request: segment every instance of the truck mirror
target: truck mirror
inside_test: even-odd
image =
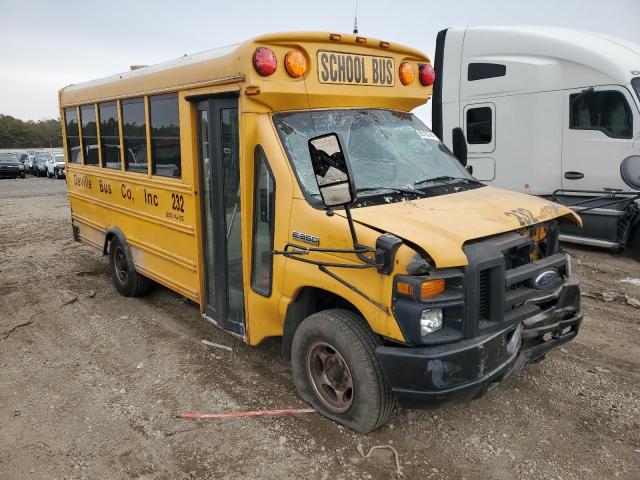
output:
[[[354,185],[348,162],[343,151],[337,133],[331,133],[310,139],[308,143],[314,175],[325,207],[343,206],[352,203],[356,198]]]
[[[620,166],[620,173],[623,180],[627,185],[636,190],[640,190],[640,156],[635,155],[627,157],[623,160]]]
[[[455,127],[452,132],[452,139],[453,153],[454,155],[462,165],[466,167],[467,163],[467,144],[465,136],[463,130],[459,127]]]

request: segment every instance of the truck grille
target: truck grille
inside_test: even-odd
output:
[[[468,265],[465,270],[465,336],[469,338],[514,324],[540,311],[540,307],[529,300],[545,297],[560,287],[567,268],[565,255],[545,247],[539,260],[532,261],[530,255],[533,250],[533,240],[525,236],[512,232],[478,242],[470,243],[463,247],[468,259]],[[541,273],[554,268],[559,274],[559,279],[542,289],[535,288],[534,281]]]

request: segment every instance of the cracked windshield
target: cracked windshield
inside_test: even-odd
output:
[[[398,193],[414,197],[423,195],[424,188],[443,182],[476,183],[451,153],[425,125],[412,114],[408,113],[375,109],[355,110],[323,110],[273,114],[274,122],[295,169],[302,188],[314,202],[320,198],[314,177],[309,153],[308,140],[319,135],[331,132],[338,134],[349,161],[359,197]]]

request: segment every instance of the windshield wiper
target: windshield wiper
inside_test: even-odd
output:
[[[422,185],[429,183],[435,183],[443,181],[456,181],[468,183],[480,183],[473,179],[462,177],[457,177],[449,176],[443,175],[445,176],[440,176],[419,180],[414,182],[414,186]]]
[[[357,193],[373,191],[382,190],[386,190],[395,192],[408,194],[419,195],[420,193],[418,190],[398,187],[377,186],[373,187],[367,187],[357,188],[356,191]]]

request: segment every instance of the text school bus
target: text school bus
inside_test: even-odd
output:
[[[550,349],[575,337],[582,318],[578,283],[571,278],[569,258],[558,246],[558,223],[580,221],[569,209],[542,199],[486,186],[475,180],[441,142],[409,111],[427,100],[435,77],[429,59],[417,50],[374,39],[343,34],[295,33],[267,35],[239,44],[65,88],[60,92],[74,237],[109,254],[109,266],[117,290],[125,296],[145,294],[151,279],[197,302],[205,318],[254,346],[270,336],[282,336],[282,354],[292,362],[294,381],[301,397],[323,414],[360,432],[372,431],[388,419],[395,399],[404,405],[426,407],[478,397],[524,364],[541,359]]]

